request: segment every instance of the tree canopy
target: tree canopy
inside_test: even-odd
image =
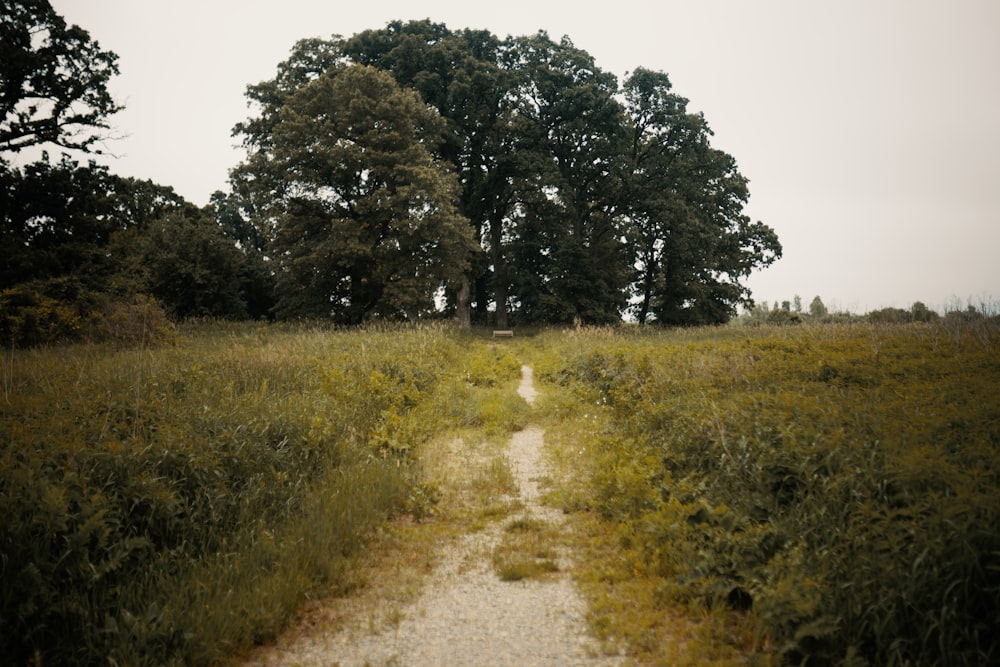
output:
[[[469,254],[439,252],[437,284],[459,313],[472,306],[479,318],[505,327],[510,316],[522,322],[612,322],[630,314],[643,323],[696,324],[727,321],[739,306],[753,303],[742,279],[781,256],[781,247],[772,229],[742,213],[750,192],[734,158],[710,145],[711,131],[702,115],[687,112],[687,101],[673,93],[667,74],[639,68],[620,83],[567,38],[555,42],[545,33],[500,39],[486,31],[454,30],[427,20],[393,23],[349,37],[300,41],[272,79],[247,88],[260,114],[235,127],[248,150],[248,159],[233,171],[234,192],[248,223],[258,231],[269,255],[288,260],[292,244],[302,256],[340,252],[341,273],[354,240],[315,232],[315,224],[351,218],[354,228],[371,224],[382,214],[348,207],[349,216],[321,206],[303,219],[285,189],[304,168],[316,183],[335,187],[336,173],[377,173],[378,151],[348,154],[341,143],[343,131],[312,119],[291,133],[288,123],[321,80],[334,80],[357,64],[386,72],[400,89],[414,91],[441,121],[433,134],[419,139],[437,169],[426,173],[454,173],[458,184],[450,196],[478,247],[465,247]],[[314,276],[330,284],[318,291],[306,289],[292,262],[278,260],[279,300],[300,300],[290,312],[327,312],[329,300],[338,301],[329,281],[345,285],[339,273],[312,260]],[[341,79],[339,97],[326,96],[327,110],[347,106],[357,112],[360,80]],[[378,260],[388,267],[408,260],[383,254]],[[321,150],[327,173],[312,169]],[[265,174],[281,175],[282,186]]]
[[[93,145],[102,138],[101,131],[109,128],[106,118],[121,109],[106,88],[111,77],[118,74],[117,55],[103,49],[80,27],[68,24],[53,9],[47,0],[0,0],[0,153],[17,152],[30,146],[49,143],[65,148],[97,152]]]
[[[270,247],[277,271],[278,311],[283,316],[330,316],[344,323],[357,323],[374,316],[412,319],[435,310],[434,298],[439,288],[457,280],[465,273],[474,246],[469,225],[454,208],[458,193],[456,178],[446,162],[434,159],[432,152],[444,129],[439,115],[414,92],[399,87],[390,75],[362,64],[331,68],[288,96],[269,131],[268,138],[239,171],[239,177],[268,192],[267,202],[257,210],[273,231]]]

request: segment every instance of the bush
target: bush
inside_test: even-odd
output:
[[[62,341],[79,339],[82,327],[81,318],[77,310],[43,294],[31,286],[25,285],[0,291],[0,338],[7,345],[15,347],[26,347]]]
[[[155,299],[142,295],[136,295],[128,299],[113,300],[105,299],[99,309],[90,313],[89,322],[90,327],[88,339],[92,342],[109,342],[126,346],[148,346],[173,341],[176,337],[176,328],[168,319],[165,311]]]
[[[772,310],[767,316],[766,321],[770,324],[785,325],[796,324],[800,324],[802,320],[801,314],[782,309]]]
[[[58,280],[45,283],[24,284],[0,292],[0,339],[7,345],[18,348],[87,341],[96,343],[109,342],[117,345],[134,346],[153,345],[174,340],[176,330],[159,303],[147,296],[115,297],[90,292],[72,281]]]

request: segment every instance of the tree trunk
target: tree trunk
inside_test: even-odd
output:
[[[496,319],[495,324],[498,329],[508,329],[507,310],[507,273],[502,250],[502,215],[494,213],[490,220],[491,256],[494,272],[494,288],[496,312]]]
[[[496,328],[501,329],[508,329],[508,320],[506,308],[507,302],[507,286],[505,281],[498,275],[495,288],[496,300]]]
[[[638,323],[642,325],[646,324],[648,316],[652,293],[654,280],[654,271],[651,267],[647,266],[645,271],[642,300],[638,316]]]
[[[457,317],[460,327],[467,330],[471,328],[470,295],[470,283],[468,275],[463,274],[460,286],[456,296],[456,305]]]

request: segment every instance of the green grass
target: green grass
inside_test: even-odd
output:
[[[319,326],[204,323],[182,327],[159,348],[87,345],[5,351],[0,358],[0,656],[2,664],[216,664],[280,633],[309,599],[380,586],[378,569],[358,580],[359,560],[386,519],[409,514],[406,540],[385,553],[415,553],[426,571],[435,544],[506,519],[493,562],[500,578],[543,577],[557,568],[556,547],[570,541],[577,551],[574,575],[589,599],[594,633],[639,664],[993,664],[1000,656],[990,630],[1000,625],[1000,403],[1000,339],[995,320],[946,318],[926,325],[844,324],[667,331],[632,327],[541,331],[504,342],[440,327],[338,331]],[[517,490],[502,448],[512,432],[532,422],[544,426],[553,469],[545,501],[566,511],[569,529],[558,534],[510,499]],[[531,409],[515,393],[521,363],[532,365],[541,396]]]
[[[346,569],[372,529],[394,513],[432,514],[436,500],[434,484],[422,479],[415,451],[435,434],[455,427],[454,411],[473,414],[477,427],[498,432],[520,419],[511,401],[493,392],[517,379],[503,353],[476,346],[441,328],[377,329],[343,332],[308,326],[251,326],[207,323],[184,328],[173,345],[140,349],[87,345],[5,352],[0,407],[0,550],[2,554],[0,663],[23,664],[35,659],[50,664],[211,664],[278,633],[306,598],[336,589],[351,577]]]
[[[647,610],[687,608],[689,616],[706,615],[695,635],[704,651],[725,648],[794,664],[990,664],[1000,655],[989,629],[1000,624],[1000,571],[990,564],[1000,550],[1000,340],[995,322],[975,321],[966,328],[953,322],[896,326],[866,324],[747,329],[735,327],[654,334],[630,331],[573,332],[539,342],[535,376],[550,385],[545,391],[561,394],[548,409],[552,415],[597,415],[597,422],[571,442],[590,446],[588,489],[600,522],[589,529],[617,566],[592,567],[593,601],[609,611],[597,621],[601,632],[626,638],[638,656],[657,661],[658,629],[640,633],[613,617],[625,608],[614,600],[613,587],[632,587],[631,598],[647,600]],[[561,491],[580,505],[581,490]],[[661,629],[673,625],[665,611]]]

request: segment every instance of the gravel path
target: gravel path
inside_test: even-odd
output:
[[[409,605],[398,611],[399,621],[388,627],[356,627],[331,634],[301,638],[290,645],[273,648],[257,665],[321,665],[326,666],[397,665],[409,667],[472,666],[613,665],[617,661],[600,656],[593,641],[586,635],[585,620],[586,607],[565,569],[572,563],[565,553],[558,556],[559,572],[541,579],[502,582],[493,569],[492,552],[504,537],[501,522],[495,522],[485,530],[464,536],[431,573],[422,593]],[[540,505],[538,479],[546,474],[541,452],[545,434],[540,428],[530,427],[512,436],[507,453],[526,513],[555,527],[562,522],[561,512]],[[530,367],[524,366],[519,393],[530,404],[536,397]]]

